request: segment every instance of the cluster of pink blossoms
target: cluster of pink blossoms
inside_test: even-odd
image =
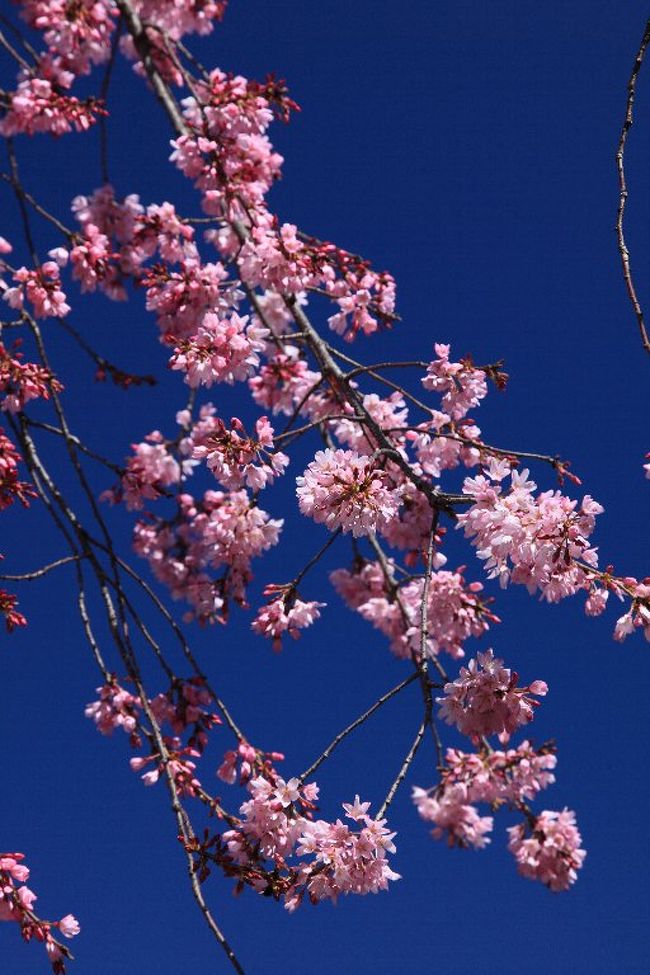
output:
[[[0,427],[0,511],[5,510],[17,501],[25,507],[29,506],[30,500],[36,496],[36,491],[29,482],[23,481],[19,478],[18,464],[23,459],[12,442],[5,435],[4,430]],[[13,632],[16,628],[26,626],[27,622],[25,616],[16,609],[18,602],[17,597],[13,594],[0,587],[0,617],[4,618],[6,628],[9,633]],[[0,343],[0,390],[2,390],[2,356],[3,348]],[[4,556],[0,555],[0,561]]]
[[[481,849],[489,843],[493,824],[492,816],[481,816],[475,803],[488,803],[493,811],[504,805],[519,809],[525,816],[525,822],[508,829],[509,838],[508,849],[513,853],[520,873],[545,884],[555,891],[565,890],[574,882],[586,854],[580,847],[581,840],[573,813],[565,809],[562,813],[545,811],[535,817],[526,804],[555,780],[555,747],[549,743],[536,749],[526,740],[516,748],[495,751],[484,740],[476,753],[470,753],[448,748],[439,784],[430,789],[413,788],[412,798],[421,817],[435,825],[432,834],[436,840],[446,836],[450,846]],[[462,669],[458,679],[445,687],[446,698],[437,700],[442,704],[441,713],[451,723],[456,723],[460,731],[478,740],[481,736],[498,732],[504,740],[519,726],[532,718],[534,702],[526,694],[546,694],[546,685],[538,680],[527,688],[516,688],[517,674],[511,675],[489,651]]]
[[[435,839],[440,839],[446,835],[450,846],[456,845],[465,848],[483,849],[490,841],[490,834],[493,827],[493,818],[489,816],[481,816],[473,804],[468,802],[463,788],[453,786],[442,791],[438,789],[425,790],[415,786],[412,791],[412,798],[420,816],[423,820],[434,823],[432,834]]]
[[[408,409],[401,393],[395,392],[385,399],[375,394],[366,394],[361,400],[363,408],[372,418],[396,447],[403,448],[404,437],[399,430],[408,423]],[[344,418],[334,421],[333,431],[336,438],[340,443],[361,454],[373,454],[377,448],[373,434],[364,425],[353,419]],[[342,412],[353,414],[352,408],[347,403]]]
[[[74,131],[82,132],[88,130],[96,120],[96,115],[103,110],[96,100],[91,98],[82,101],[75,97],[61,93],[55,84],[45,78],[27,78],[19,83],[17,89],[10,97],[10,105],[4,117],[0,119],[0,134],[8,138],[19,134],[33,135],[39,133],[50,133],[57,136]]]
[[[190,267],[199,266],[193,227],[180,219],[171,203],[155,204],[143,207],[137,194],[131,194],[118,201],[111,185],[105,184],[88,196],[76,196],[72,203],[72,210],[82,229],[82,236],[68,254],[86,290],[100,289],[111,299],[124,300],[127,296],[122,280],[130,276],[139,282],[145,271],[143,267],[146,261],[158,255],[163,261],[182,264],[188,261]],[[63,265],[67,260],[68,252],[60,247],[49,255]],[[167,279],[161,267],[158,274],[151,278],[152,286],[157,282],[162,286]],[[84,268],[88,268],[88,276],[84,277]],[[151,299],[156,302],[155,291]],[[209,276],[212,266],[205,273]]]
[[[257,405],[274,413],[290,415],[303,404],[303,412],[309,407],[310,394],[321,382],[321,374],[310,370],[306,361],[299,356],[296,346],[285,345],[283,352],[271,356],[248,382],[253,399]]]
[[[615,591],[632,593],[632,602],[629,610],[617,620],[614,632],[614,639],[621,642],[637,629],[642,629],[646,640],[650,641],[650,579],[646,579],[640,582],[632,578],[621,580],[626,589],[622,591],[622,585],[617,581],[610,583]],[[598,589],[598,593],[603,591]],[[605,598],[608,593],[604,593]]]
[[[255,209],[263,205],[265,195],[274,181],[279,177],[283,158],[273,150],[266,133],[275,111],[287,113],[294,105],[271,79],[266,86],[215,69],[210,73],[209,82],[199,82],[193,87],[196,94],[183,100],[183,115],[191,133],[176,138],[171,159],[201,192],[204,211],[213,216],[243,217],[247,208]]]
[[[97,700],[87,705],[84,712],[86,717],[93,720],[101,734],[110,736],[116,728],[120,728],[131,737],[135,736],[138,720],[138,715],[141,705],[139,698],[120,686],[117,682],[113,681],[96,689],[99,696]]]
[[[289,462],[289,458],[283,453],[274,449],[273,437],[274,431],[267,417],[263,416],[256,421],[254,438],[246,436],[243,423],[237,418],[232,418],[229,429],[219,418],[209,417],[205,412],[202,417],[203,422],[195,427],[189,438],[192,445],[192,458],[205,459],[207,466],[221,484],[232,491],[246,486],[256,492],[273,483],[274,478],[282,474]]]
[[[256,616],[251,625],[254,632],[273,641],[273,647],[275,651],[280,651],[282,647],[282,636],[286,633],[294,639],[299,638],[301,630],[309,626],[320,617],[320,611],[326,604],[314,601],[303,601],[292,590],[282,592],[259,609]],[[266,596],[284,587],[268,586],[265,591]]]
[[[552,771],[556,765],[556,758],[552,746],[543,746],[537,750],[526,740],[516,748],[504,751],[484,749],[476,753],[467,753],[451,748],[447,750],[439,785],[427,790],[414,786],[412,797],[421,817],[435,825],[432,834],[437,840],[446,836],[449,845],[482,850],[489,842],[494,820],[491,816],[481,816],[474,804],[487,803],[495,810],[504,804],[518,808],[526,801],[534,799],[540,791],[556,781]]]
[[[297,478],[297,495],[301,512],[326,526],[331,532],[340,529],[359,537],[382,529],[396,516],[400,501],[399,491],[390,482],[389,476],[370,458],[349,450],[327,449],[317,452],[314,459],[308,466],[303,476]]]
[[[250,561],[277,543],[283,521],[273,519],[253,502],[245,491],[228,492],[207,491],[200,501],[185,493],[179,495],[177,517],[168,521],[161,519],[137,522],[134,532],[134,548],[137,553],[147,559],[155,576],[170,589],[173,598],[186,600],[192,607],[194,616],[201,622],[214,621],[225,608],[225,601],[229,596],[242,605],[246,602],[246,584],[251,579]],[[224,567],[223,577],[215,582],[206,570]]]
[[[145,785],[153,786],[165,771],[171,776],[180,795],[196,796],[202,787],[195,775],[196,763],[190,759],[200,757],[207,744],[209,731],[222,721],[210,708],[213,698],[201,678],[194,677],[187,681],[174,679],[168,691],[148,701],[149,711],[161,729],[168,724],[174,735],[163,734],[162,739],[167,753],[164,757],[154,749],[149,755],[133,757],[130,761],[131,768],[137,772],[152,764],[154,766],[141,776]],[[143,742],[137,727],[144,714],[141,701],[114,681],[96,689],[100,697],[86,706],[85,715],[93,720],[101,734],[110,735],[116,727],[129,734],[132,747],[140,747]],[[181,735],[188,735],[185,745],[181,740]]]
[[[24,357],[19,353],[11,354],[0,341],[0,393],[2,397],[0,404],[0,409],[12,413],[20,412],[29,401],[39,398],[48,399],[50,394],[50,390],[60,391],[62,387],[46,368],[35,363],[22,361]]]
[[[9,94],[7,111],[0,123],[0,132],[7,136],[47,132],[57,136],[74,130],[85,131],[93,124],[96,115],[105,111],[99,101],[91,98],[82,101],[66,93],[77,77],[89,74],[94,66],[106,62],[110,56],[119,9],[113,0],[18,0],[27,24],[42,34],[46,49],[37,57],[37,76],[32,77],[25,68],[21,68],[17,90]],[[132,9],[146,24],[147,40],[153,51],[153,60],[168,82],[181,85],[183,78],[166,48],[161,31],[174,40],[179,40],[187,33],[207,34],[212,28],[212,22],[221,20],[228,0],[132,0]],[[128,32],[120,39],[120,48],[127,57],[136,62],[136,68],[142,73],[139,56]]]
[[[229,384],[246,379],[260,363],[259,353],[266,347],[267,329],[253,322],[249,323],[249,316],[240,316],[234,312],[224,319],[211,312],[206,312],[194,335],[189,339],[180,340],[170,360],[171,368],[186,372],[186,382],[193,388],[200,386],[210,387],[215,383],[225,382]]]
[[[300,295],[309,290],[319,289],[338,305],[339,311],[328,318],[329,327],[350,341],[360,332],[368,336],[379,329],[380,323],[389,323],[395,316],[395,281],[387,272],[378,273],[372,270],[367,262],[329,243],[324,243],[298,234],[296,226],[284,223],[279,228],[268,213],[257,214],[258,223],[253,227],[239,254],[238,265],[242,279],[251,287],[262,286],[285,295]]]
[[[180,483],[182,467],[169,449],[160,431],[155,431],[145,437],[145,442],[131,445],[135,456],[128,458],[126,470],[121,479],[121,490],[126,507],[130,510],[141,509],[145,499],[154,500],[161,496],[165,488]],[[117,496],[114,492],[109,500],[117,501]]]
[[[519,873],[525,877],[540,881],[554,891],[567,890],[577,880],[577,870],[582,867],[587,852],[581,848],[582,838],[575,821],[575,814],[566,808],[561,812],[544,810],[528,828],[523,823],[510,828],[508,832],[510,837],[508,847],[515,857]]]
[[[476,546],[478,558],[484,560],[489,578],[497,578],[503,587],[510,581],[526,585],[531,594],[538,590],[549,602],[555,602],[580,590],[590,588],[589,569],[597,565],[597,550],[590,545],[589,538],[594,529],[596,516],[604,509],[587,494],[580,505],[557,491],[547,491],[535,496],[536,484],[528,478],[529,472],[512,470],[507,462],[493,460],[488,463],[486,473],[464,480],[463,492],[473,500],[470,509],[458,516],[458,525]],[[504,492],[501,483],[509,475],[511,480],[510,491]]]
[[[479,583],[466,583],[462,567],[454,572],[443,570],[433,571],[429,580],[426,619],[426,638],[422,642],[421,619],[423,580],[417,578],[390,589],[384,571],[378,562],[363,562],[352,570],[337,569],[329,576],[336,590],[348,605],[389,638],[391,650],[399,657],[406,658],[418,655],[422,648],[426,657],[432,657],[444,651],[454,658],[464,657],[463,643],[470,637],[479,637],[488,630],[490,621],[498,621],[478,595],[484,587]]]
[[[284,759],[284,754],[277,752],[264,752],[254,747],[244,740],[239,742],[236,750],[229,750],[225,753],[223,762],[217,771],[217,776],[223,781],[231,785],[238,781],[240,785],[245,785],[250,779],[259,775],[268,778],[274,775],[273,763]]]
[[[259,776],[249,781],[250,799],[240,807],[241,822],[239,826],[225,832],[222,837],[224,848],[219,857],[227,872],[260,892],[284,898],[286,908],[293,912],[306,896],[314,903],[327,899],[335,901],[340,895],[376,893],[387,889],[389,881],[399,879],[388,863],[387,854],[395,851],[394,835],[385,828],[385,820],[374,820],[368,814],[369,803],[361,803],[358,796],[353,804],[342,804],[346,817],[358,826],[356,831],[338,819],[334,824],[323,820],[313,821],[310,815],[319,792],[315,783],[303,786],[298,779],[284,780],[276,776],[272,780]],[[287,863],[292,856],[309,857],[308,862]]]
[[[531,721],[534,715],[534,709],[539,703],[530,695],[543,696],[549,691],[546,683],[537,679],[525,688],[517,688],[518,675],[503,666],[503,661],[495,657],[491,649],[469,661],[467,667],[463,666],[456,680],[445,685],[444,696],[436,699],[440,706],[440,714],[448,724],[454,724],[460,732],[473,738],[495,734],[507,739],[517,728]]]
[[[421,381],[425,389],[443,394],[441,403],[443,411],[455,420],[463,419],[471,408],[478,405],[487,394],[486,374],[484,370],[475,368],[469,360],[458,362],[451,362],[449,358],[450,346],[438,342],[434,347],[437,357],[428,367],[427,374]]]
[[[222,721],[212,709],[213,699],[202,678],[194,677],[187,681],[174,680],[170,688],[166,693],[158,695],[150,701],[151,710],[159,725],[167,723],[177,736],[189,731],[188,745],[202,753],[207,744],[208,732]]]
[[[175,512],[168,519],[148,513],[134,527],[134,549],[147,560],[155,576],[170,589],[173,598],[186,600],[193,609],[186,619],[197,618],[202,624],[226,617],[228,597],[246,605],[246,586],[251,578],[251,560],[278,542],[282,521],[271,518],[242,487],[246,484],[258,491],[283,470],[289,459],[273,448],[273,430],[265,416],[256,422],[256,438],[242,437],[243,425],[235,418],[229,431],[215,415],[215,408],[209,402],[201,408],[195,421],[189,410],[180,410],[175,417],[181,429],[175,440],[166,440],[158,430],[149,434],[142,443],[132,445],[134,452],[118,485],[103,493],[102,498],[113,503],[124,501],[128,509],[141,509],[146,501],[168,496],[175,501]],[[206,491],[200,500],[185,492],[170,492],[188,478],[202,458],[229,491]],[[221,577],[215,579],[211,573],[216,569],[224,569]]]
[[[481,460],[481,452],[479,447],[463,443],[463,439],[478,442],[481,434],[480,430],[469,418],[453,422],[447,414],[433,410],[431,420],[419,425],[416,430],[409,430],[405,435],[413,449],[418,462],[423,472],[434,478],[439,478],[444,470],[450,470],[458,467],[461,461],[467,468],[477,466]]]
[[[89,74],[93,66],[105,62],[110,54],[111,36],[118,13],[113,0],[77,0],[73,5],[67,0],[20,0],[23,17],[30,26],[43,33],[43,39],[48,49],[46,57],[49,69],[56,79],[58,84],[67,87],[71,82],[71,76]]]
[[[53,929],[68,939],[75,937],[80,931],[79,923],[73,915],[69,914],[57,921],[44,921],[37,917],[33,909],[37,896],[32,890],[25,885],[30,873],[29,869],[23,862],[25,856],[21,853],[0,853],[0,921],[17,923],[20,927],[22,936],[25,941],[35,940],[43,944],[55,975],[61,975],[65,972],[64,961],[69,954],[66,948],[55,939]]]
[[[447,749],[444,768],[441,775],[441,785],[444,791],[453,786],[462,786],[466,802],[484,802],[498,805],[504,802],[514,805],[534,799],[539,791],[554,783],[555,779],[553,772],[557,763],[554,745],[548,744],[536,749],[526,740],[516,747],[504,750],[484,749],[477,753],[468,753],[452,748]]]
[[[0,511],[6,509],[17,500],[25,507],[29,506],[29,500],[37,495],[34,489],[28,482],[20,480],[18,474],[18,465],[22,459],[12,442],[6,436],[3,430],[0,426]]]
[[[4,290],[3,298],[11,308],[22,310],[25,299],[32,305],[34,318],[64,318],[70,311],[65,292],[62,290],[59,267],[56,261],[51,260],[42,264],[39,269],[31,270],[23,266],[14,272],[13,277],[15,285]]]
[[[25,616],[16,609],[18,602],[17,597],[13,594],[8,592],[0,587],[0,617],[4,618],[6,628],[8,633],[12,633],[16,628],[26,626],[27,620]]]

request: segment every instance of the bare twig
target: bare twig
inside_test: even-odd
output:
[[[616,231],[624,278],[628,294],[637,322],[643,348],[650,354],[650,339],[645,322],[643,310],[635,287],[631,269],[630,256],[624,232],[624,218],[628,195],[624,159],[628,134],[633,122],[633,112],[637,80],[650,40],[650,19],[646,24],[640,46],[637,52],[627,88],[627,99],[625,116],[616,153],[616,161],[620,191],[616,225]]]
[[[304,781],[311,776],[349,734],[366,721],[385,703],[418,678],[419,674],[415,672],[383,695],[368,709],[354,721],[340,732],[334,738],[321,754],[300,776],[300,781]]]

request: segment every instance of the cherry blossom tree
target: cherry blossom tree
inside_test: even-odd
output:
[[[542,668],[519,675],[516,649],[501,645],[498,618],[508,612],[507,589],[518,586],[552,604],[576,596],[588,616],[599,616],[618,600],[613,639],[650,640],[650,581],[614,569],[595,544],[603,509],[561,456],[507,446],[479,427],[481,404],[508,384],[502,360],[481,363],[436,336],[424,337],[419,361],[374,361],[371,341],[379,330],[402,328],[395,279],[368,259],[282,220],[273,210],[272,187],[283,171],[272,133],[298,110],[283,80],[251,80],[200,62],[191,49],[193,35],[218,34],[227,0],[17,0],[0,24],[0,46],[15,81],[0,93],[0,128],[8,159],[2,178],[21,215],[22,235],[0,237],[0,509],[43,507],[62,552],[58,559],[22,572],[3,572],[0,607],[8,634],[29,625],[20,608],[20,585],[66,571],[82,634],[99,674],[84,714],[104,736],[125,734],[130,766],[146,786],[167,791],[196,906],[232,969],[245,971],[211,904],[220,881],[273,899],[289,912],[352,895],[397,896],[390,808],[400,788],[411,789],[414,826],[455,847],[480,849],[490,842],[503,809],[519,817],[502,837],[521,876],[563,893],[577,881],[586,856],[575,811],[553,806],[557,746],[534,741],[535,713],[548,692]],[[197,626],[221,628],[235,614],[248,614],[251,641],[265,640],[276,653],[327,621],[328,603],[337,598],[379,632],[403,668],[403,677],[343,728],[324,729],[332,738],[305,770],[274,749],[272,722],[265,742],[253,741],[219,691],[219,669],[192,649]],[[141,430],[134,410],[121,457],[105,456],[101,444],[81,438],[67,397],[79,371],[53,365],[62,335],[75,343],[98,380],[129,391],[154,389],[159,377],[108,360],[85,310],[92,294],[110,302],[127,302],[164,349],[177,394],[154,430]],[[111,184],[109,122],[124,107],[110,102],[111,77],[117,58],[132,63],[133,79],[168,120],[172,151],[151,164],[174,167],[193,189],[194,211],[119,190]],[[416,685],[412,740],[385,793],[373,797],[320,795],[316,775],[342,743],[410,685]],[[53,971],[63,973],[83,916],[48,920],[37,912],[23,853],[0,853],[0,920],[17,924],[24,939],[42,942]],[[88,166],[89,185],[64,207],[48,187],[32,186],[21,176],[24,146],[72,134],[101,149],[101,174]],[[624,279],[646,353],[650,348],[625,236],[625,153],[639,71],[650,39],[649,23],[634,64],[617,158],[620,190],[617,230]],[[321,532],[315,551],[285,534],[272,499],[282,491]],[[329,594],[313,590],[309,575],[325,555],[337,558]],[[431,782],[413,781],[410,765],[421,748],[431,752]],[[446,540],[454,530],[465,539],[467,565],[451,562]],[[285,576],[268,576],[264,556],[284,546]],[[239,398],[238,416],[230,417],[221,404],[226,386]],[[115,524],[128,521],[133,549],[123,549]],[[214,769],[203,754],[216,737],[222,758]],[[448,734],[453,726],[466,744],[462,750]],[[537,488],[549,472],[558,486]]]

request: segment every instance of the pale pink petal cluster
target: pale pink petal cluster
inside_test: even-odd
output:
[[[180,263],[179,269],[173,271],[164,265],[156,265],[149,269],[141,281],[146,288],[146,309],[155,312],[159,326],[168,344],[181,340],[188,340],[196,336],[201,326],[209,329],[217,325],[219,318],[226,318],[235,311],[241,295],[233,286],[222,263],[203,263],[197,258],[188,258]]]
[[[254,436],[247,436],[243,423],[237,418],[232,418],[229,429],[218,417],[210,420],[205,417],[199,427],[194,427],[187,440],[191,446],[191,456],[195,459],[205,459],[207,466],[224,487],[234,491],[245,486],[256,492],[273,483],[275,478],[283,473],[289,462],[287,455],[275,449],[273,440],[274,430],[266,416],[256,420]]]
[[[256,616],[251,625],[253,631],[273,641],[273,648],[278,652],[282,646],[282,635],[287,634],[294,639],[299,638],[301,630],[308,627],[320,617],[320,611],[326,604],[314,601],[304,601],[297,597],[278,596],[259,609]]]
[[[141,509],[145,500],[156,500],[167,487],[180,483],[182,470],[181,466],[157,430],[146,437],[144,442],[131,445],[134,455],[128,459],[126,470],[121,479],[121,488],[126,506],[129,510]]]
[[[432,411],[432,419],[426,423],[419,425],[418,429],[409,431],[406,436],[412,445],[419,464],[424,472],[434,478],[439,478],[444,470],[454,469],[463,463],[467,468],[477,466],[481,459],[480,449],[475,446],[464,444],[462,440],[478,441],[480,437],[480,430],[471,420],[453,421],[447,414],[437,411]]]
[[[158,695],[150,701],[151,711],[159,725],[168,724],[177,737],[189,730],[188,746],[201,753],[207,744],[208,732],[222,721],[211,708],[214,702],[212,695],[201,678],[196,677],[186,681],[175,679],[167,693]]]
[[[642,583],[632,579],[626,579],[627,590],[633,592],[631,608],[617,620],[614,632],[614,639],[621,642],[629,635],[638,629],[642,631],[646,640],[650,640],[650,580],[646,579]]]
[[[36,492],[32,485],[19,479],[18,465],[23,459],[11,441],[6,436],[3,430],[0,426],[0,511],[4,510],[12,505],[15,501],[19,501],[23,506],[28,507],[31,499],[36,496]],[[2,389],[0,373],[0,390]]]
[[[324,268],[325,288],[329,296],[335,300],[341,310],[328,318],[329,327],[350,342],[360,333],[367,336],[376,332],[382,324],[391,323],[394,317],[396,293],[395,281],[391,273],[374,271],[364,262],[331,245],[326,245],[325,249],[334,252],[328,255],[331,263]]]
[[[251,579],[250,561],[277,543],[283,521],[273,519],[250,499],[245,491],[229,492],[207,491],[200,502],[188,494],[178,495],[178,515],[169,523],[162,519],[138,522],[135,527],[134,546],[137,553],[147,559],[155,576],[169,588],[174,598],[187,600],[193,608],[193,615],[202,622],[215,621],[228,595],[241,604],[246,600],[246,584]],[[208,570],[224,568],[222,579],[214,580]]]
[[[479,405],[481,400],[488,394],[485,370],[475,368],[470,360],[450,361],[450,346],[438,342],[434,347],[437,358],[430,363],[427,369],[427,374],[421,381],[426,390],[442,394],[441,408],[454,420],[459,420],[465,417],[471,408]]]
[[[15,285],[4,291],[3,298],[12,308],[21,310],[26,299],[32,306],[34,318],[45,318],[49,317],[60,318],[65,317],[71,310],[67,302],[66,294],[62,289],[58,264],[51,260],[44,263],[37,270],[30,270],[23,266],[14,273],[13,278]]]
[[[545,745],[536,750],[527,739],[517,747],[504,750],[484,749],[475,753],[468,753],[452,748],[446,749],[445,766],[441,776],[441,785],[446,789],[452,786],[463,787],[466,802],[484,802],[492,804],[506,802],[512,805],[534,799],[539,792],[556,781],[553,772],[558,762],[552,745]]]
[[[440,706],[440,714],[448,724],[454,724],[461,733],[474,737],[496,734],[501,735],[510,735],[519,727],[531,721],[534,715],[534,709],[539,703],[533,696],[544,696],[548,689],[544,681],[535,681],[527,687],[517,688],[518,675],[504,667],[502,659],[495,658],[491,649],[469,661],[467,667],[463,666],[456,680],[445,685],[444,696],[435,699]]]
[[[261,286],[285,294],[297,294],[316,284],[318,280],[307,247],[296,235],[297,229],[295,225],[284,224],[277,230],[263,224],[252,228],[250,235],[240,250],[238,261],[238,267],[243,281],[251,287]]]
[[[494,826],[492,817],[480,815],[475,803],[489,803],[494,811],[504,804],[520,808],[522,803],[535,798],[539,791],[556,781],[552,771],[557,765],[553,746],[547,745],[535,750],[527,740],[517,748],[501,751],[483,748],[478,753],[467,753],[451,748],[447,749],[439,785],[427,790],[417,787],[413,789],[412,798],[422,818],[435,824],[432,834],[437,840],[446,836],[450,846],[482,848],[491,841],[488,836]]]
[[[16,596],[0,587],[0,617],[4,619],[6,629],[8,633],[12,633],[16,628],[27,626],[27,618],[20,612],[16,608],[18,601]]]
[[[114,681],[97,688],[98,700],[88,704],[85,709],[85,716],[93,720],[101,734],[110,735],[116,728],[120,728],[129,735],[133,735],[136,730],[141,703],[138,697],[133,695]]]
[[[48,399],[50,395],[51,390],[60,391],[63,387],[51,374],[48,369],[36,363],[23,361],[21,353],[11,354],[0,341],[0,393],[3,397],[0,403],[0,409],[12,413],[20,412],[29,401],[39,398]]]
[[[432,835],[436,840],[446,836],[450,846],[458,846],[464,848],[482,849],[491,842],[489,835],[493,827],[493,818],[489,816],[481,817],[473,805],[467,802],[464,790],[457,785],[438,792],[414,787],[411,795],[421,818],[434,824]]]
[[[320,373],[312,371],[295,346],[285,345],[284,350],[273,355],[248,381],[253,399],[257,405],[274,413],[292,414],[294,410],[307,411],[321,381]]]
[[[241,786],[249,782],[251,778],[259,776],[274,781],[278,776],[273,763],[284,760],[284,754],[275,751],[265,752],[255,748],[246,741],[241,739],[236,750],[230,750],[225,753],[223,762],[217,771],[217,776],[225,782],[233,785],[237,780]]]
[[[192,133],[176,138],[171,159],[202,193],[204,212],[217,216],[227,215],[242,216],[244,208],[254,209],[262,207],[265,195],[274,181],[279,177],[283,158],[274,151],[266,133],[275,111],[286,114],[293,105],[280,88],[271,82],[265,86],[215,69],[210,74],[209,81],[196,83],[193,87],[194,95],[183,100],[183,114]]]
[[[535,496],[536,484],[529,479],[529,470],[511,471],[506,461],[490,461],[486,473],[465,480],[462,492],[472,499],[471,508],[458,516],[458,525],[476,547],[478,557],[484,561],[490,578],[498,578],[503,587],[510,581],[526,585],[531,594],[538,590],[548,602],[555,602],[590,585],[589,568],[597,566],[597,551],[588,540],[595,527],[595,519],[604,509],[587,494],[580,504],[556,491],[545,491]],[[510,474],[510,489],[504,492],[501,481]]]
[[[302,476],[297,478],[297,495],[301,512],[326,526],[331,531],[341,528],[345,532],[352,532],[355,537],[382,530],[396,516],[400,503],[400,490],[392,485],[386,473],[370,458],[349,450],[329,449],[318,452]]]
[[[114,293],[119,286],[117,282],[117,270],[113,263],[116,256],[112,250],[109,238],[104,234],[92,223],[87,223],[84,228],[84,239],[75,244],[72,248],[69,256],[73,271],[72,275],[74,279],[80,282],[80,289],[82,293],[95,291],[100,285],[106,293]]]
[[[154,753],[147,757],[133,757],[129,762],[132,770],[137,773],[152,763],[152,768],[142,774],[141,778],[145,786],[150,787],[157,783],[167,770],[174,783],[177,793],[181,797],[196,797],[200,792],[202,788],[201,784],[195,773],[197,766],[191,759],[200,757],[200,751],[192,747],[181,747],[178,739],[170,739],[166,735],[163,739],[167,752],[164,761],[158,753]]]
[[[397,516],[386,525],[382,532],[385,539],[394,547],[406,551],[405,561],[409,565],[416,565],[422,553],[427,550],[431,526],[431,506],[426,496],[409,480],[403,479],[400,471],[399,476],[395,474],[396,478],[401,484],[401,506]],[[442,532],[437,532],[432,566],[437,569],[447,564],[447,558],[439,548],[442,536]]]
[[[443,651],[455,658],[464,656],[464,642],[471,637],[478,637],[488,630],[490,621],[497,621],[497,617],[490,613],[478,595],[484,587],[479,583],[466,583],[461,569],[454,572],[444,570],[432,571],[428,586],[426,638],[423,643],[421,624],[423,581],[419,579],[410,581],[400,586],[397,595],[388,589],[383,571],[379,563],[368,562],[352,571],[341,569],[335,570],[330,576],[333,585],[348,605],[389,638],[391,650],[399,657],[409,658],[423,650],[426,657],[432,657]]]
[[[250,319],[248,315],[240,316],[235,312],[224,318],[213,312],[206,312],[192,337],[179,341],[170,360],[171,369],[183,371],[186,375],[186,382],[193,388],[200,386],[210,387],[215,383],[224,382],[230,384],[247,379],[260,363],[259,353],[265,348],[268,330]]]
[[[369,414],[390,440],[399,446],[405,441],[400,429],[408,423],[408,409],[401,393],[395,392],[385,399],[375,394],[368,394],[362,397],[363,409]],[[372,454],[378,447],[372,434],[368,430],[366,425],[352,419],[343,419],[335,423],[334,434],[339,442],[361,454]],[[345,411],[354,414],[352,408],[348,406]]]
[[[62,961],[67,950],[55,940],[52,929],[58,929],[63,936],[69,939],[80,933],[80,924],[72,914],[65,915],[60,921],[51,922],[40,920],[33,911],[38,896],[25,885],[30,873],[29,868],[23,863],[24,854],[16,852],[8,853],[0,853],[0,922],[14,922],[19,924],[22,936],[25,941],[35,941],[43,943],[55,974],[64,972]]]
[[[386,829],[386,819],[375,820],[366,813],[371,803],[361,803],[357,795],[354,804],[343,804],[346,817],[359,827],[358,832],[338,819],[333,823],[321,820],[311,821],[304,819],[296,853],[313,857],[309,867],[301,871],[301,881],[306,883],[306,891],[312,901],[332,900],[335,904],[339,896],[352,893],[360,895],[375,894],[388,889],[389,882],[400,879],[400,875],[391,869],[386,855],[397,851],[393,841],[396,834]],[[286,908],[294,910],[299,902],[295,891],[287,897]]]
[[[566,890],[577,880],[577,872],[582,866],[587,852],[581,848],[582,839],[576,824],[574,812],[565,808],[562,812],[544,810],[531,825],[519,824],[508,829],[509,837],[508,848],[515,858],[518,872],[529,879],[538,880],[556,892]]]
[[[50,133],[57,136],[73,131],[84,132],[95,123],[98,106],[92,98],[82,102],[76,97],[64,94],[49,79],[36,77],[26,79],[20,82],[15,92],[11,93],[9,108],[0,120],[0,134],[9,137],[21,134],[33,135],[37,133]]]
[[[66,74],[77,76],[90,73],[93,66],[105,62],[110,54],[112,33],[118,13],[116,6],[109,0],[75,0],[74,4],[66,0],[21,0],[22,14],[32,28],[43,32],[43,39],[48,48],[47,59],[49,69],[56,77],[59,84],[65,83]]]
[[[276,775],[272,780],[259,775],[247,784],[252,797],[240,807],[241,824],[223,834],[230,871],[261,892],[272,892],[269,884],[276,883],[288,910],[293,911],[307,895],[313,903],[326,899],[336,901],[339,896],[350,893],[362,894],[375,893],[387,889],[389,881],[400,878],[389,866],[387,854],[395,852],[394,835],[385,826],[385,820],[374,820],[368,814],[369,803],[362,803],[357,795],[354,803],[343,805],[346,816],[356,827],[350,827],[341,821],[312,820],[311,814],[319,789],[315,784],[303,786],[297,777],[286,781]],[[291,856],[309,857],[292,866],[287,862]],[[271,861],[273,881],[263,861]]]

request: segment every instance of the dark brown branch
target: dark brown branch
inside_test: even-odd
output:
[[[367,710],[339,733],[335,737],[316,760],[301,774],[299,781],[303,782],[311,776],[349,734],[371,717],[381,706],[418,678],[419,674],[415,672],[399,684],[383,695]]]
[[[643,348],[650,354],[650,339],[645,322],[643,310],[637,293],[632,275],[630,257],[624,232],[624,216],[629,193],[627,185],[625,169],[625,152],[629,130],[633,124],[633,112],[637,80],[650,39],[650,20],[647,21],[641,43],[637,53],[627,87],[626,111],[617,149],[616,158],[620,194],[616,222],[616,231],[624,278],[628,295],[636,318]]]

